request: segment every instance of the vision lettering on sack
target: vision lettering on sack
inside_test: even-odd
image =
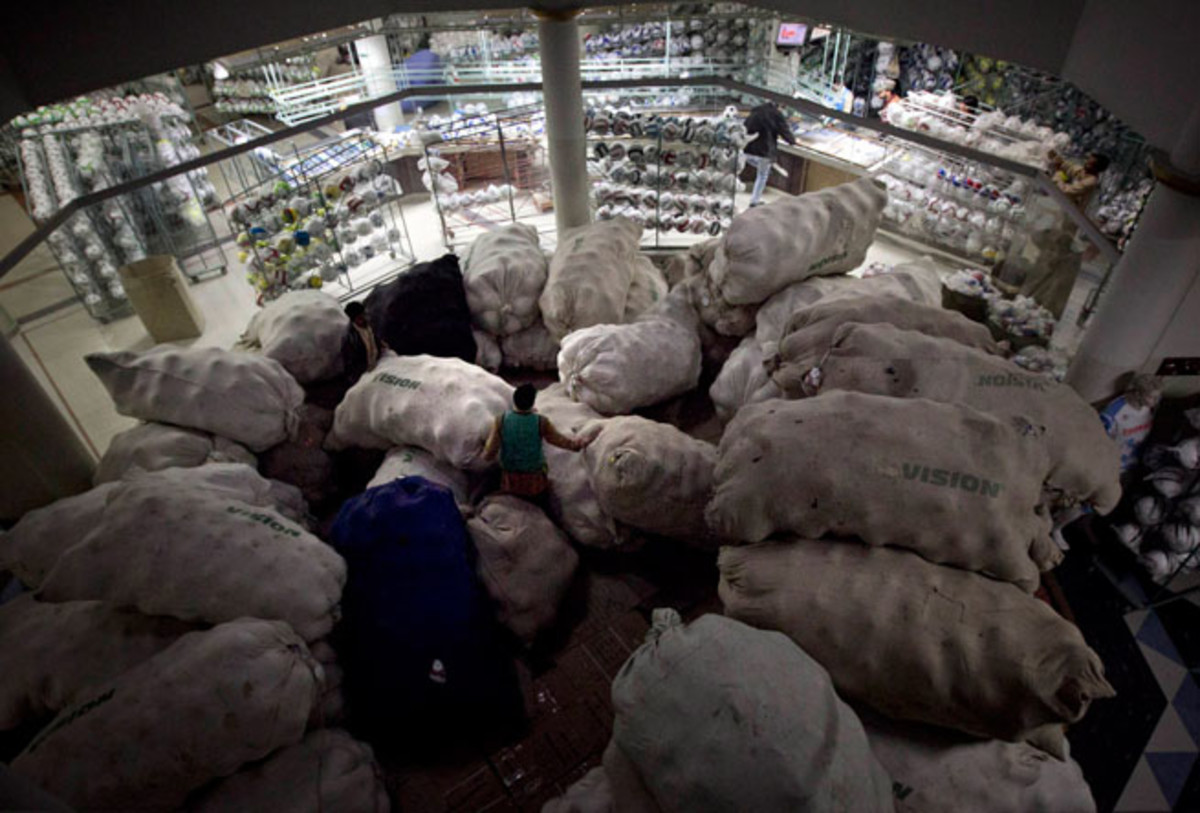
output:
[[[420,388],[421,382],[387,373],[378,373],[373,380],[382,383],[400,388],[407,389],[416,390]]]
[[[957,489],[991,498],[998,498],[1002,489],[1002,484],[972,474],[929,467],[918,463],[905,462],[902,466],[904,480],[917,481],[931,485]]]
[[[248,511],[240,507],[231,505],[226,507],[228,512],[237,515],[242,516],[253,521],[264,525],[270,528],[274,531],[299,538],[301,535],[299,531],[284,524],[268,514]]]
[[[109,701],[115,695],[115,688],[112,688],[91,700],[79,706],[70,713],[58,719],[39,734],[28,747],[26,753],[33,754],[49,736],[100,706]]]
[[[1030,389],[1041,392],[1047,391],[1049,385],[1048,381],[1036,376],[1025,376],[1011,373],[981,374],[976,381],[976,386],[983,387],[1005,387]]]
[[[809,266],[809,272],[815,272],[824,267],[839,261],[843,260],[848,256],[848,252],[844,251],[839,253],[827,256]]]

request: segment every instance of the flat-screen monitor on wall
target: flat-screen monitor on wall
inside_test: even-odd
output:
[[[799,23],[781,23],[778,30],[776,44],[783,47],[798,47],[804,44],[808,28],[807,24]]]

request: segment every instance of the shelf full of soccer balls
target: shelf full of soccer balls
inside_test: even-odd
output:
[[[623,216],[659,234],[672,232],[717,236],[727,228],[733,216],[735,194],[743,188],[737,176],[745,162],[740,150],[749,139],[734,107],[713,117],[666,115],[605,108],[586,111],[585,122],[589,144],[589,173],[597,220]]]
[[[273,299],[290,289],[319,288],[378,256],[396,256],[403,236],[389,204],[399,197],[399,187],[376,157],[325,178],[295,185],[283,180],[275,181],[271,188],[232,205],[229,219],[241,229],[236,239],[239,248],[238,259],[246,267],[247,279],[263,301]]]

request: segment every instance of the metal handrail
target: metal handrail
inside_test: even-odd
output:
[[[1121,255],[1112,243],[1061,192],[1046,173],[1032,167],[921,133],[894,127],[878,120],[853,116],[807,100],[792,97],[726,77],[695,76],[657,79],[629,79],[584,81],[583,90],[617,90],[644,87],[719,87],[731,93],[742,94],[768,100],[811,116],[836,120],[853,127],[868,130],[995,167],[1032,179],[1062,207],[1109,262],[1116,262]],[[73,199],[44,221],[0,260],[0,279],[4,276],[73,215],[80,210],[190,171],[201,169],[255,149],[333,124],[346,118],[373,110],[377,107],[413,97],[473,95],[504,93],[541,92],[542,83],[534,82],[493,85],[449,85],[408,88],[383,96],[352,104],[340,110],[260,138],[239,144]]]

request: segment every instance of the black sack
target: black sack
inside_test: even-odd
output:
[[[377,337],[399,355],[429,355],[441,357],[457,357],[469,363],[475,363],[477,349],[473,335],[458,256],[447,254],[436,260],[417,264],[389,283],[376,287],[364,301],[369,322]]]

